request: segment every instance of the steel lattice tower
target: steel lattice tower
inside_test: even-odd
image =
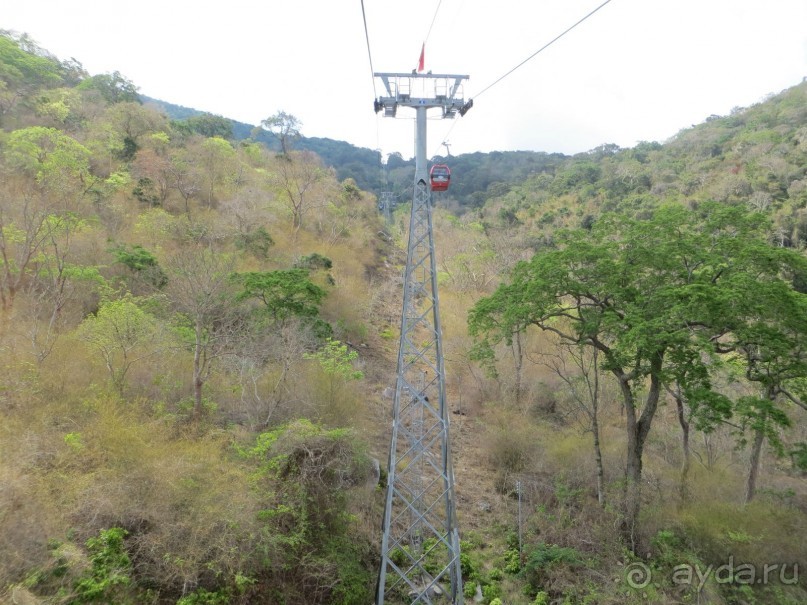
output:
[[[427,109],[441,107],[444,118],[452,118],[466,108],[458,94],[465,76],[449,75],[376,73],[384,84],[388,96],[375,100],[375,109],[393,118],[399,106],[415,108],[416,112],[416,169],[404,282],[403,303],[388,471],[388,480],[383,524],[382,553],[376,604],[397,603],[463,603],[459,537],[457,529],[449,435],[449,426],[432,221],[431,196],[426,153]],[[419,96],[413,95],[413,85],[418,87]]]
[[[383,214],[385,222],[387,225],[391,224],[392,220],[391,212],[395,197],[393,192],[388,191],[386,192],[381,192],[381,197],[379,201]]]

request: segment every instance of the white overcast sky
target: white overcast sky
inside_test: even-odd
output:
[[[807,74],[807,0],[613,0],[589,19],[475,100],[474,109],[457,121],[430,119],[428,154],[444,153],[440,143],[448,137],[452,154],[498,150],[532,150],[573,154],[610,142],[627,148],[642,140],[663,141],[712,114],[726,115],[736,106],[747,106],[800,82]],[[413,110],[402,109],[395,120],[373,114],[373,89],[360,0],[281,0],[212,2],[205,0],[2,0],[0,28],[27,33],[60,59],[77,58],[91,74],[119,71],[149,96],[254,124],[282,109],[300,118],[304,135],[344,140],[363,147],[413,156]],[[604,1],[593,0],[364,0],[374,70],[403,73],[416,67],[422,41],[426,40],[426,69],[439,73],[470,74],[463,93],[470,99]]]

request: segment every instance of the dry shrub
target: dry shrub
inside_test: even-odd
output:
[[[266,455],[278,463],[271,465],[273,474],[283,480],[291,478],[305,486],[312,493],[320,494],[335,489],[342,489],[365,483],[370,474],[371,465],[364,452],[357,448],[354,434],[350,430],[342,429],[325,430],[306,420],[298,420],[278,430],[262,435],[268,437],[267,442]]]
[[[48,541],[55,529],[50,512],[37,493],[36,481],[30,476],[23,475],[17,470],[3,465],[0,469],[0,536],[0,590],[10,583],[21,581],[31,569],[45,566],[49,560]]]
[[[221,372],[211,378],[209,385],[215,396],[221,410],[229,420],[248,426],[254,431],[286,422],[298,415],[307,413],[305,390],[306,378],[301,370],[307,365],[302,356],[316,347],[317,339],[310,329],[302,321],[290,319],[272,330],[251,335],[249,339],[239,344],[238,350],[222,360]]]
[[[178,594],[201,583],[215,583],[247,568],[251,538],[256,532],[256,512],[259,507],[249,489],[248,469],[229,459],[226,436],[213,434],[194,439],[176,439],[174,427],[140,416],[136,411],[111,398],[101,396],[87,403],[88,418],[63,440],[51,469],[42,475],[42,481],[62,519],[62,526],[50,528],[48,538],[64,539],[70,527],[75,543],[80,544],[103,528],[122,527],[128,531],[127,548],[131,554],[136,575],[141,581]],[[11,523],[23,523],[23,515],[13,514]]]
[[[355,426],[361,423],[361,417],[366,414],[366,404],[368,398],[364,396],[369,389],[363,380],[346,380],[338,376],[326,372],[314,361],[310,361],[305,367],[300,369],[304,377],[301,385],[310,403],[309,417],[313,418],[326,426],[332,427]]]
[[[778,502],[763,498],[744,506],[737,504],[715,501],[702,501],[683,510],[671,520],[674,525],[681,527],[689,542],[707,563],[725,564],[731,556],[737,564],[750,563],[761,567],[766,564],[785,563],[792,564],[797,563],[801,569],[807,568],[807,556],[802,537],[807,529],[807,520],[800,514]]]
[[[260,435],[249,453],[261,464],[256,476],[256,489],[264,491],[266,499],[263,517],[268,525],[264,546],[272,581],[284,583],[284,595],[288,603],[364,602],[368,597],[371,563],[369,545],[351,531],[355,521],[348,513],[352,489],[358,488],[355,495],[368,494],[373,475],[373,465],[352,431],[345,429],[325,429],[305,420],[299,420]]]
[[[513,489],[515,477],[532,469],[538,453],[538,443],[534,426],[524,417],[515,413],[500,410],[496,415],[495,422],[490,425],[487,432],[485,445],[490,462],[497,472],[496,484],[497,490],[502,493]]]

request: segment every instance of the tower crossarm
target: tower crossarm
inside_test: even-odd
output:
[[[399,106],[407,107],[442,108],[444,118],[452,118],[465,104],[462,92],[462,85],[465,80],[470,79],[468,75],[449,74],[381,72],[375,72],[374,76],[380,79],[386,92],[385,96],[378,97],[374,102],[375,113],[384,110],[385,117],[395,117]]]

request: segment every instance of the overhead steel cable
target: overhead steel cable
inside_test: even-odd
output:
[[[365,7],[364,4],[364,0],[361,0],[362,13],[367,47],[371,79],[373,90],[374,100],[378,98],[375,81],[374,71],[372,59],[368,28],[367,24]],[[376,148],[380,148],[380,131],[378,118],[376,115]]]
[[[442,1],[443,0],[438,0],[437,6],[434,13],[431,23],[426,36],[424,39],[424,44],[428,41],[431,33],[439,11]]]
[[[585,21],[609,3],[612,0],[605,0],[605,1],[554,38],[520,63],[511,69],[492,83],[484,88],[474,96],[477,98],[528,62],[537,55],[556,42],[579,25]]]
[[[436,151],[429,157],[433,157],[439,155],[440,148],[448,141],[448,138],[456,125],[460,121],[455,119],[443,138],[439,145],[438,144]]]
[[[474,98],[478,98],[482,94],[494,86],[528,62],[540,53],[563,37],[612,1],[606,0],[605,1],[576,22],[540,48],[535,52],[524,60],[477,93]],[[446,142],[448,137],[455,126],[457,122],[455,121],[441,142],[437,149],[439,149]],[[468,102],[473,103],[473,98]]]
[[[366,17],[366,13],[364,4],[364,0],[361,0],[361,4],[363,20],[364,27],[367,47],[370,69],[371,78],[374,94],[374,99],[378,97],[375,84],[374,70],[373,66],[369,36]]]
[[[438,2],[430,25],[425,38],[423,39],[420,56],[418,63],[416,67],[416,71],[421,71],[423,68],[424,56],[426,43],[428,42],[440,8],[442,0],[438,0]]]

